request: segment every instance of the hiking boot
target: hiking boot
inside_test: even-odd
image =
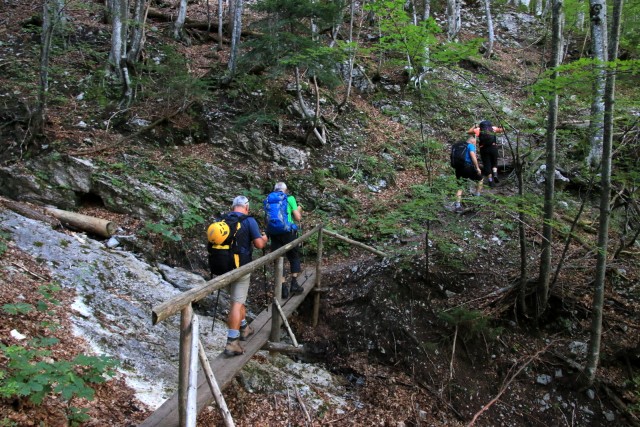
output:
[[[244,353],[244,349],[240,346],[239,340],[235,339],[232,341],[227,341],[227,343],[223,352],[225,356],[230,357],[240,355]]]
[[[302,294],[304,291],[303,287],[299,285],[296,278],[292,278],[290,288],[291,294],[296,295]]]
[[[499,178],[498,177],[496,173],[494,177],[493,175],[493,180],[495,184],[499,184],[500,182]]]
[[[289,286],[288,286],[283,283],[282,286],[281,295],[283,300],[285,300],[289,298]]]
[[[249,325],[248,324],[245,328],[241,328],[240,331],[240,341],[247,341],[250,336],[254,334],[254,329]]]
[[[461,205],[454,207],[454,212],[457,213],[462,213],[463,211],[463,209]]]
[[[494,180],[490,180],[489,179],[488,184],[490,188],[494,188],[495,187],[495,183]]]

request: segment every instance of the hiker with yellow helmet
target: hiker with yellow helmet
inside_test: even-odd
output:
[[[209,264],[212,274],[222,274],[249,263],[252,259],[252,245],[259,249],[265,248],[269,237],[260,231],[259,226],[255,219],[249,215],[249,200],[244,196],[236,196],[233,201],[231,212],[227,213],[219,220],[210,225],[207,231],[209,243]],[[228,327],[227,342],[224,351],[225,356],[235,356],[245,353],[239,342],[244,341],[255,331],[246,323],[246,309],[245,305],[250,283],[250,274],[247,274],[229,285],[228,289],[231,305],[227,321]]]

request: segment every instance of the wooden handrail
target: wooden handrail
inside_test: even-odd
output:
[[[320,230],[321,226],[319,225],[300,237],[276,250],[267,255],[261,257],[254,261],[215,278],[198,287],[182,293],[156,306],[152,310],[152,322],[154,325],[181,311],[186,306],[205,297],[213,292],[226,286],[243,276],[250,273],[283,255],[289,250],[295,246],[307,240]]]
[[[384,258],[388,256],[387,254],[372,247],[364,244],[343,236],[339,234],[323,228],[322,232],[330,236],[346,242],[352,245],[362,248],[371,252]]]

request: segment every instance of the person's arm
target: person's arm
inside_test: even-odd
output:
[[[302,217],[301,212],[302,208],[301,206],[297,204],[297,202],[293,196],[288,196],[288,201],[289,205],[291,208],[291,213],[294,220],[298,222],[301,221]]]
[[[467,132],[467,134],[471,135],[475,135],[476,131],[477,125],[473,125]]]
[[[262,249],[267,246],[268,238],[264,232],[261,232],[257,223],[254,218],[250,217],[249,227],[249,231],[253,245],[258,249]]]
[[[470,157],[477,173],[480,175],[481,173],[481,169],[480,169],[476,154],[476,152],[474,151],[470,151],[469,154]]]
[[[504,132],[504,128],[500,127],[498,127],[494,126],[493,129],[495,133],[502,133]]]

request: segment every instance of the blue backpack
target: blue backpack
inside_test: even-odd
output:
[[[288,195],[281,191],[270,193],[263,202],[266,219],[266,232],[270,235],[284,234],[296,230],[297,226],[289,220],[288,209]]]

